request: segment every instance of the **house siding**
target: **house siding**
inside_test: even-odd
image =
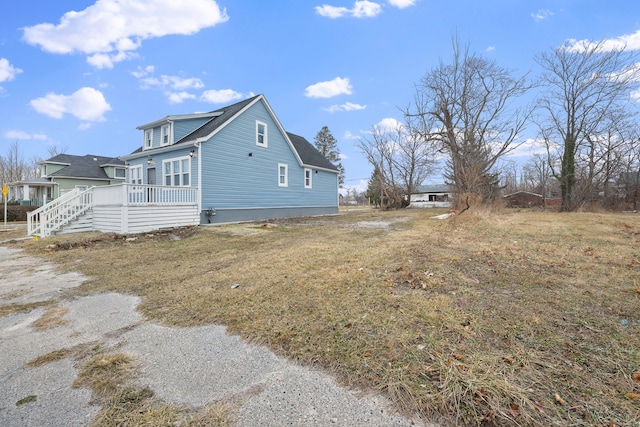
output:
[[[209,117],[202,118],[181,120],[178,120],[173,123],[174,127],[174,142],[178,141],[198,128],[207,122],[212,118]]]
[[[314,169],[312,189],[304,188],[304,167],[300,165],[292,149],[262,101],[258,101],[209,140],[202,143],[202,209],[214,208],[218,213],[211,221],[228,222],[232,217],[236,220],[258,219],[285,216],[303,216],[305,208],[318,208],[312,212],[337,213],[337,173]],[[267,124],[267,148],[256,145],[256,120]],[[286,164],[288,169],[288,184],[285,188],[278,185],[278,164]],[[241,217],[238,212],[244,209],[253,211]],[[222,219],[225,215],[221,215],[223,211],[229,212],[229,218]],[[279,215],[271,216],[279,210]]]

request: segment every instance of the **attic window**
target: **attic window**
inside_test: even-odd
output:
[[[144,133],[144,148],[147,149],[152,147],[153,131],[152,129],[146,129]]]
[[[264,147],[268,147],[267,125],[267,124],[262,122],[256,121],[256,145]]]
[[[166,124],[161,127],[161,145],[169,145],[170,143],[170,124]]]
[[[125,178],[126,174],[126,170],[123,168],[115,168],[115,178]]]

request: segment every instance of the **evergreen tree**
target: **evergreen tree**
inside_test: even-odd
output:
[[[317,150],[338,168],[339,174],[338,179],[339,185],[342,189],[344,183],[345,171],[340,159],[340,152],[337,145],[337,141],[333,136],[327,126],[324,126],[317,134],[314,139],[314,143]]]

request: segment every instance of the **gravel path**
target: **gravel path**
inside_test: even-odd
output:
[[[337,385],[333,378],[321,371],[299,366],[274,354],[264,347],[246,344],[239,337],[227,335],[225,327],[214,325],[192,328],[170,328],[144,321],[136,310],[140,298],[111,293],[60,301],[63,291],[81,284],[85,278],[77,274],[53,274],[53,267],[40,259],[26,256],[19,251],[0,247],[0,305],[50,300],[56,300],[69,311],[64,315],[65,324],[41,332],[31,325],[46,311],[42,307],[29,313],[0,317],[0,426],[87,426],[100,408],[92,404],[88,389],[70,387],[78,373],[73,360],[65,359],[34,368],[24,367],[27,362],[52,351],[82,345],[112,347],[132,355],[141,367],[141,375],[137,382],[152,389],[156,397],[168,403],[202,406],[221,400],[232,405],[237,426],[390,426],[431,425],[419,420],[409,420],[398,416],[387,410],[389,403],[380,397],[360,396]]]

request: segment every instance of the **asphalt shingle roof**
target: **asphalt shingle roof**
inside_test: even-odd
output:
[[[210,112],[213,113],[222,113],[214,117],[201,126],[174,143],[173,145],[185,144],[209,136],[217,129],[223,125],[240,111],[262,95],[257,95],[231,105]],[[319,152],[303,137],[287,132],[287,134],[300,158],[305,165],[337,171],[337,167],[328,160]],[[136,154],[142,152],[142,147],[140,147],[130,154]],[[154,150],[146,150],[151,153]]]
[[[70,177],[100,179],[110,179],[106,174],[102,166],[106,164],[124,166],[124,162],[120,159],[102,156],[90,155],[80,156],[65,154],[59,154],[45,161],[44,163],[61,163],[69,165],[56,172],[50,174],[50,176],[57,177]]]
[[[303,164],[336,171],[339,169],[334,165],[303,137],[287,132],[287,134],[293,145],[296,151],[302,160]]]

